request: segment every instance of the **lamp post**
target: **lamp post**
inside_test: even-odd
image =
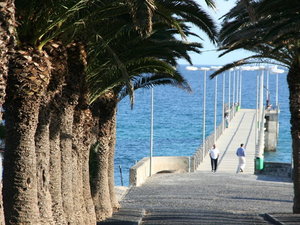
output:
[[[263,112],[263,99],[264,95],[263,97],[264,80],[264,72],[265,68],[264,66],[260,66],[259,69],[261,70],[260,79],[259,97],[259,113],[260,111],[259,115],[260,114],[259,120],[261,123]]]
[[[239,86],[240,86],[239,91],[240,89],[239,96],[239,106],[241,109],[242,101],[242,70],[240,70],[240,72],[239,79],[240,77],[239,82],[240,83]]]
[[[225,84],[226,74],[224,71],[223,76],[222,82],[223,80],[222,89],[222,132],[224,131],[225,127]]]
[[[203,127],[202,134],[202,144],[203,148],[202,155],[202,159],[204,159],[206,146],[205,145],[205,141],[206,125],[206,73],[211,69],[206,67],[202,67],[198,70],[204,71],[203,84],[203,124],[202,129]]]
[[[231,71],[233,71],[233,69],[231,69],[229,70],[228,81],[228,112],[229,122],[231,119]]]
[[[257,73],[256,78],[256,124],[255,129],[256,127],[255,132],[255,143],[256,151],[256,155],[258,155],[258,135],[259,121],[258,110],[259,102],[258,104],[259,98],[259,73]]]
[[[275,66],[271,68],[270,71],[272,73],[276,74],[276,98],[275,103],[276,101],[276,106],[278,109],[278,103],[279,105],[278,100],[278,91],[279,93],[278,86],[278,75],[285,72],[284,70],[276,68],[278,67],[276,66]]]
[[[149,176],[152,176],[152,165],[153,149],[153,132],[154,116],[154,90],[152,86],[151,91],[151,113],[150,130],[150,161]]]
[[[233,83],[232,92],[233,98],[232,96],[233,111],[233,115],[235,115],[235,110],[234,110],[236,98],[235,100],[235,95],[236,89],[235,91],[236,87],[235,88],[236,80],[236,68],[233,73]]]
[[[217,135],[217,100],[218,94],[217,96],[218,90],[218,76],[217,76],[213,79],[215,79],[214,96],[214,143],[216,143]],[[215,71],[221,68],[220,66],[211,66],[210,70],[214,70]]]
[[[240,100],[239,99],[239,81],[240,71],[240,67],[236,67],[236,102],[238,105]]]

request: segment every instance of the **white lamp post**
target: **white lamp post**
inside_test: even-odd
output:
[[[214,143],[216,142],[217,130],[217,98],[218,86],[217,82],[218,84],[218,76],[216,76],[215,79],[215,86],[214,90],[215,88],[214,95]],[[214,70],[215,71],[221,68],[220,66],[211,66],[210,70]]]
[[[202,67],[198,70],[204,71],[203,84],[203,125],[202,129],[203,127],[202,134],[202,147],[203,145],[202,157],[204,160],[205,152],[205,148],[206,148],[205,144],[205,140],[206,124],[206,74],[208,70],[209,72],[210,68],[204,67]]]
[[[226,73],[223,73],[223,77],[222,82],[223,80],[222,89],[222,132],[224,131],[225,127],[225,85]]]
[[[154,116],[154,90],[152,86],[151,91],[151,113],[150,130],[150,163],[149,176],[152,176],[152,165],[153,149],[153,132]]]
[[[229,109],[228,113],[229,121],[231,120],[231,72],[234,70],[232,69],[229,70],[228,81],[228,111]]]
[[[278,74],[284,73],[285,71],[281,69],[278,69],[277,66],[275,66],[271,68],[270,71],[272,73],[276,74],[276,98],[275,103],[276,101],[276,106],[278,109],[278,90],[279,92],[278,87]]]
[[[235,100],[235,95],[236,89],[235,91],[236,87],[235,88],[236,80],[236,70],[234,70],[233,75],[233,83],[232,92],[233,98],[232,96],[233,111],[233,115],[235,115],[235,110],[234,110],[236,98]]]
[[[263,112],[263,98],[264,100],[263,96],[264,98],[263,94],[264,80],[264,73],[265,67],[263,66],[261,66],[259,67],[261,71],[260,80],[260,85],[259,92],[260,90],[259,94],[260,92],[259,97],[259,109],[260,115],[259,119],[261,123]]]

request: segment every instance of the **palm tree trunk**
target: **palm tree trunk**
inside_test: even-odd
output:
[[[74,105],[64,105],[64,111],[61,116],[60,133],[60,138],[61,160],[62,160],[61,164],[62,180],[61,179],[62,185],[62,189],[63,207],[68,224],[74,224],[74,211],[73,192],[72,181],[73,177],[72,158],[72,129],[73,121]],[[65,102],[69,101],[65,98],[63,98]],[[74,98],[73,101],[77,101]]]
[[[54,221],[52,209],[52,200],[50,190],[52,187],[50,183],[50,130],[51,106],[55,97],[56,93],[60,93],[61,91],[64,80],[64,75],[66,74],[67,60],[66,51],[59,42],[55,43],[51,42],[46,45],[45,49],[50,57],[50,59],[52,66],[51,77],[49,85],[47,91],[46,95],[42,101],[43,102],[40,108],[38,129],[37,127],[35,140],[36,144],[37,167],[38,191],[38,203],[40,214],[41,224],[54,224]]]
[[[84,119],[82,119],[84,122],[83,127],[84,133],[82,133],[82,137],[80,137],[84,140],[82,142],[83,146],[82,153],[83,151],[82,159],[83,189],[83,193],[86,210],[86,214],[87,213],[84,217],[85,224],[90,225],[94,225],[96,222],[96,218],[94,202],[93,201],[91,192],[90,177],[89,162],[91,143],[95,142],[96,138],[94,138],[95,136],[95,132],[93,128],[95,127],[95,122],[92,115],[91,110],[85,110],[84,117]]]
[[[36,148],[37,168],[37,179],[38,201],[38,205],[40,214],[40,218],[41,224],[50,225],[54,224],[52,212],[52,201],[50,191],[50,183],[49,185],[50,178],[50,174],[49,170],[50,166],[50,142],[49,140],[50,136],[49,127],[50,119],[49,121],[50,115],[49,108],[47,103],[50,102],[44,99],[44,103],[40,108],[39,121],[35,137]]]
[[[11,63],[11,67],[8,78],[6,104],[5,102],[6,129],[7,133],[6,140],[6,148],[4,160],[4,168],[3,191],[5,219],[7,225],[14,224],[39,224],[39,215],[37,193],[37,180],[36,175],[37,173],[36,164],[35,141],[34,140],[37,127],[40,103],[49,82],[50,72],[51,67],[47,55],[43,52],[38,52],[26,47],[17,51],[15,56]]]
[[[111,216],[113,211],[111,203],[110,191],[109,186],[109,171],[108,173],[109,167],[110,141],[112,134],[112,124],[115,123],[114,118],[117,99],[112,91],[99,98],[98,102],[97,102],[99,121],[98,147],[96,153],[96,163],[98,163],[97,167],[96,176],[92,183],[92,193],[95,206],[97,221],[101,221],[106,218]]]
[[[15,44],[15,29],[16,25],[15,18],[15,9],[14,0],[0,0],[0,36],[0,108],[2,107],[5,99],[5,92],[8,70],[8,63],[9,59],[13,54],[13,52]],[[0,110],[0,122],[2,119],[2,110]]]
[[[63,209],[62,190],[62,185],[61,178],[62,180],[61,167],[61,162],[60,139],[60,112],[58,108],[53,108],[50,117],[50,161],[50,191],[52,198],[52,210],[54,219],[56,225],[65,225],[67,224]],[[55,102],[58,102],[61,97],[57,96]],[[57,103],[56,105],[61,105]]]
[[[73,140],[73,130],[74,116],[75,108],[79,100],[82,82],[81,82],[84,76],[84,72],[86,63],[85,59],[86,59],[84,48],[80,43],[75,43],[68,46],[68,66],[69,72],[68,76],[66,80],[66,85],[63,90],[62,94],[62,98],[63,106],[62,105],[63,112],[61,116],[60,137],[60,142],[62,165],[61,163],[62,175],[62,186],[63,206],[67,221],[68,224],[76,224],[75,218],[74,209],[78,209],[78,202],[74,202],[74,197],[76,193],[74,193],[74,189],[73,185],[74,175],[73,170],[78,168],[72,168],[74,157],[77,161],[77,156],[73,154],[72,148]],[[76,215],[77,219],[82,217],[82,215]]]
[[[77,222],[77,224],[94,225],[96,224],[96,218],[95,211],[93,203],[91,196],[90,188],[89,175],[89,169],[88,165],[89,151],[91,143],[90,133],[91,131],[91,117],[89,109],[84,109],[78,106],[75,115],[73,128],[74,137],[73,152],[76,152],[78,156],[78,167],[77,174],[75,174],[78,178],[73,185],[77,188],[76,192],[78,193],[74,198],[74,202],[78,202],[76,210],[82,216],[76,220],[82,223]]]
[[[3,205],[2,190],[2,182],[0,182],[0,189],[1,193],[0,198],[0,205],[1,209],[0,216],[0,225],[5,225],[4,213],[3,209]]]
[[[15,9],[14,0],[0,0],[0,25],[1,23],[0,30],[0,122],[2,119],[2,111],[1,109],[3,105],[5,98],[5,91],[8,72],[8,66],[9,58],[13,55],[13,51],[15,44],[15,29],[16,25],[15,18]],[[2,182],[0,185],[0,225],[5,225],[4,218],[3,204],[2,195]]]
[[[291,125],[292,146],[293,152],[293,171],[294,193],[294,198],[293,213],[300,213],[300,66],[298,63],[290,67],[287,78],[290,94],[289,101],[290,99]]]
[[[114,172],[114,158],[115,154],[116,136],[116,122],[117,102],[116,102],[114,111],[112,116],[111,125],[111,134],[109,146],[110,148],[108,166],[108,178],[111,202],[112,207],[114,211],[117,211],[120,207],[120,205],[116,197],[115,191]]]
[[[51,73],[51,79],[48,90],[49,101],[48,110],[48,115],[46,115],[49,125],[49,174],[50,178],[49,183],[50,188],[49,189],[51,195],[52,201],[51,205],[53,217],[56,225],[65,225],[66,221],[63,210],[62,202],[61,187],[61,163],[60,140],[60,123],[61,125],[60,116],[62,112],[60,108],[61,104],[62,105],[61,101],[62,87],[65,81],[65,77],[67,73],[67,52],[65,47],[59,42],[52,42],[46,45],[45,48],[51,58],[51,62],[53,66]]]
[[[84,222],[84,216],[86,215],[86,211],[85,204],[83,197],[83,182],[82,177],[83,179],[82,163],[83,159],[82,158],[82,153],[83,149],[81,135],[84,131],[83,130],[83,126],[80,119],[81,119],[81,116],[82,110],[78,107],[77,106],[74,114],[73,133],[73,168],[73,194],[75,220],[75,224],[87,224],[85,223]]]

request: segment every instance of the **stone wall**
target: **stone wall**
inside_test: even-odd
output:
[[[292,168],[290,163],[270,162],[264,162],[264,166],[263,170],[259,171],[258,174],[268,175],[272,176],[281,177],[291,177]]]
[[[184,156],[163,156],[159,157],[153,157],[152,160],[152,175],[155,174],[159,173],[180,172],[190,172],[191,170],[191,161],[190,157]],[[141,160],[136,164],[132,167],[130,169],[130,185],[133,186],[139,186],[143,184],[150,175],[150,161],[149,157],[146,157]]]

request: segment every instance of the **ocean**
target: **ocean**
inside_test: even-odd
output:
[[[202,106],[203,92],[203,71],[190,71],[185,69],[186,65],[182,65],[177,68],[189,83],[193,91],[190,93],[178,88],[170,86],[158,86],[154,87],[154,115],[153,156],[191,156],[202,143],[202,122],[203,110]],[[149,157],[150,145],[150,127],[151,105],[151,89],[140,89],[135,92],[135,102],[132,111],[127,97],[122,100],[118,105],[117,120],[117,138],[115,160],[115,184],[129,186],[129,169],[138,161],[145,157]],[[279,138],[276,152],[265,153],[265,161],[287,162],[291,162],[291,141],[290,128],[289,93],[286,78],[286,73],[279,75],[279,92],[278,99],[280,108],[279,123]],[[241,108],[255,108],[256,102],[256,79],[257,71],[242,71],[242,87]],[[206,116],[206,136],[208,136],[213,132],[214,124],[214,92],[215,81],[208,78],[212,72],[207,71]],[[222,83],[223,75],[218,75],[217,125],[222,121]],[[270,74],[269,81],[270,103],[275,106],[276,74]],[[225,87],[225,104],[228,103],[228,72],[226,72]],[[122,180],[121,177],[120,167],[122,172]],[[264,84],[266,84],[266,75],[265,80]]]

